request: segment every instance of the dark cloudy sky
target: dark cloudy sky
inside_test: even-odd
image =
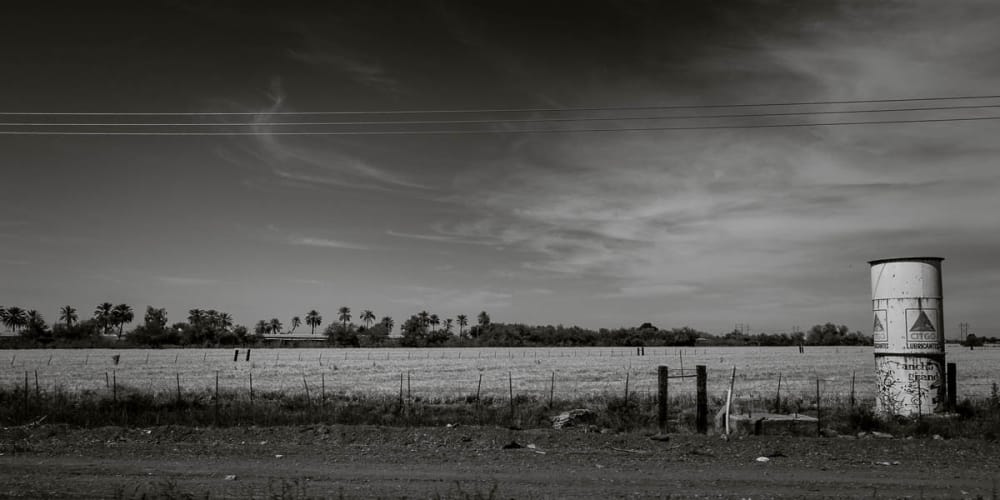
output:
[[[0,135],[0,303],[38,309],[51,321],[64,303],[88,313],[100,301],[164,307],[176,321],[194,307],[228,310],[242,324],[319,309],[330,320],[340,305],[401,319],[424,308],[445,317],[488,310],[496,321],[611,327],[651,322],[661,327],[690,326],[719,333],[743,322],[754,330],[783,331],[829,321],[870,332],[869,259],[919,255],[944,256],[945,322],[953,338],[959,321],[970,322],[975,333],[1000,334],[995,312],[1000,288],[1000,120],[850,126],[540,134],[516,132],[518,124],[490,123],[471,127],[505,133],[409,135],[277,135],[270,132],[352,128],[274,125],[286,120],[456,119],[466,115],[270,115],[151,116],[2,115],[3,122],[252,122],[252,126],[224,128],[174,126],[155,130],[243,130],[259,136]],[[330,2],[254,9],[231,2],[142,2],[142,9],[38,3],[0,8],[0,112],[311,112],[651,106],[1000,95],[1000,6],[989,2],[751,2],[734,9],[733,2]],[[791,117],[790,122],[1000,115],[1000,108],[915,113]],[[6,126],[0,130],[138,131],[141,127]],[[997,99],[923,104],[998,105]],[[835,109],[815,107],[750,109],[755,112]],[[677,126],[705,121],[637,123]],[[585,126],[622,127],[614,120]],[[480,120],[511,116],[475,113]]]

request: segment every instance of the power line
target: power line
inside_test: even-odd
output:
[[[454,125],[520,123],[597,122],[604,121],[649,121],[736,118],[753,118],[848,114],[887,113],[900,112],[988,109],[1000,108],[1000,103],[987,105],[968,105],[850,110],[804,111],[792,112],[697,115],[644,116],[590,117],[574,118],[560,117],[538,118],[456,120],[387,120],[369,121],[271,122],[218,122],[214,123],[174,122],[0,122],[0,126],[35,127],[113,127],[207,127],[282,126],[338,126],[361,125]]]
[[[28,112],[8,111],[0,111],[0,115],[7,116],[222,116],[231,115],[236,116],[305,115],[395,115],[416,114],[509,113],[606,111],[708,109],[790,106],[852,104],[863,104],[993,99],[1000,99],[1000,95],[968,95],[964,96],[953,96],[881,99],[827,100],[782,102],[678,105],[614,106],[599,107],[527,108],[438,109],[406,110],[308,111],[256,111],[234,112],[61,112],[39,111]]]
[[[306,131],[284,132],[257,131],[253,132],[239,131],[212,132],[150,131],[130,132],[118,131],[0,131],[0,135],[81,136],[322,136],[351,135],[355,136],[370,135],[457,135],[524,134],[618,132],[667,131],[685,131],[708,130],[783,128],[838,126],[958,122],[1000,120],[1000,116],[976,117],[894,120],[769,124],[737,125],[676,126],[644,127],[598,128],[528,129],[454,130],[394,130],[372,131]]]

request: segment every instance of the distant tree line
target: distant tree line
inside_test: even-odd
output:
[[[399,336],[393,336],[394,320],[387,316],[380,319],[370,310],[364,310],[357,318],[361,323],[355,325],[350,307],[339,307],[335,320],[319,332],[330,345],[341,347],[440,347],[647,346],[725,346],[872,345],[872,338],[858,331],[850,332],[846,326],[829,323],[813,326],[808,332],[748,334],[737,329],[721,335],[715,335],[688,327],[664,329],[645,323],[638,327],[592,330],[576,326],[550,325],[539,326],[514,323],[494,323],[486,311],[479,312],[472,326],[464,313],[448,319],[423,310],[412,315],[401,324]],[[292,335],[305,323],[312,337],[323,325],[323,316],[314,308],[303,316],[292,316],[287,333],[283,322],[276,318],[258,321],[252,329],[234,323],[230,314],[212,309],[190,309],[186,321],[170,323],[165,309],[148,306],[140,323],[128,332],[124,327],[135,320],[133,309],[126,304],[115,305],[105,302],[96,306],[90,318],[81,320],[75,308],[68,306],[61,307],[59,321],[49,326],[39,312],[18,307],[0,307],[0,323],[30,345],[91,345],[121,342],[138,346],[202,346],[257,345],[269,339]]]

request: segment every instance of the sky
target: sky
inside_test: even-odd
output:
[[[110,113],[106,115],[0,115],[1,131],[245,131],[256,135],[0,135],[0,304],[37,309],[51,322],[68,303],[87,315],[99,302],[130,303],[140,315],[147,305],[167,308],[170,321],[182,321],[190,308],[221,309],[246,326],[275,316],[283,321],[317,308],[329,322],[341,306],[402,320],[422,309],[446,317],[487,311],[495,321],[611,328],[645,323],[724,333],[743,323],[753,332],[786,332],[829,321],[871,334],[869,259],[915,256],[942,256],[947,338],[957,338],[959,321],[978,334],[1000,335],[995,309],[1000,290],[1000,142],[1000,120],[691,130],[620,130],[626,127],[782,123],[1000,116],[1000,109],[626,122],[623,116],[810,111],[953,105],[1000,105],[1000,99],[653,111],[620,108],[1000,95],[1000,6],[990,2],[542,2],[282,2],[266,8],[231,3],[170,1],[115,6],[39,3],[0,7],[0,113]],[[287,126],[281,122],[456,120],[485,120],[479,124]],[[473,130],[478,133],[281,135],[276,131]],[[433,113],[445,110],[598,108],[594,111],[506,113]],[[497,119],[555,117],[612,117],[592,122],[512,123]],[[617,128],[609,132],[535,133],[525,128]],[[200,127],[93,126],[97,123],[201,123]],[[86,127],[15,126],[24,123],[88,123]],[[127,115],[115,113],[206,113],[202,115]],[[358,114],[284,114],[322,111]]]

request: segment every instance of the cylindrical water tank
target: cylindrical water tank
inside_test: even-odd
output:
[[[876,368],[876,412],[882,415],[898,415],[911,416],[941,411],[946,400],[945,369],[941,268],[942,257],[916,257],[885,259],[870,261],[872,294],[874,355]]]

